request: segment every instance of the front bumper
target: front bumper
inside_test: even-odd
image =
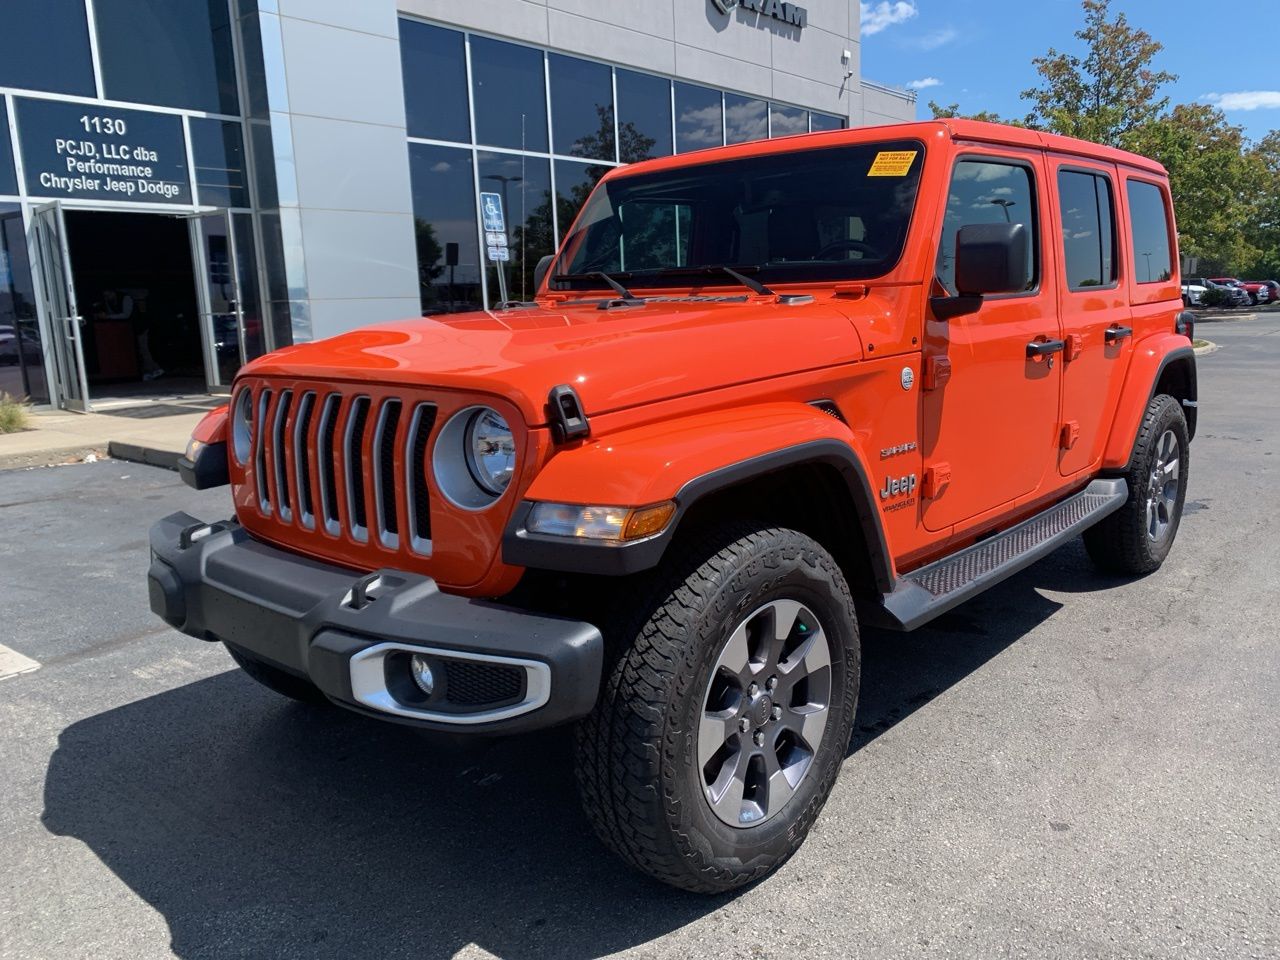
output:
[[[507,733],[551,726],[587,715],[596,701],[603,661],[603,640],[596,626],[440,592],[430,577],[391,569],[365,575],[269,546],[254,539],[234,520],[207,525],[182,512],[158,521],[150,531],[151,561],[148,577],[151,610],[174,627],[199,639],[224,642],[284,671],[310,680],[335,703],[370,716],[439,730]],[[429,696],[413,683],[408,664],[415,653],[425,658],[440,681]]]

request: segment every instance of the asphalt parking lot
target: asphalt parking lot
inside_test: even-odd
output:
[[[192,492],[166,471],[113,461],[0,474],[0,643],[40,666],[0,682],[0,958],[466,958],[1081,957],[1276,957],[1280,951],[1280,520],[1276,510],[1280,429],[1280,314],[1203,325],[1198,332],[1222,347],[1200,361],[1201,411],[1184,522],[1170,561],[1155,576],[1126,583],[1094,574],[1078,541],[916,635],[867,634],[860,719],[841,780],[806,846],[777,876],[733,897],[705,898],[673,892],[629,873],[602,850],[576,806],[568,738],[561,732],[469,746],[278,698],[237,673],[224,650],[171,632],[146,609],[147,524],[177,508],[211,519],[229,512],[225,491]]]

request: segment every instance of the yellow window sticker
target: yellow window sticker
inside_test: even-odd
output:
[[[913,150],[903,151],[880,151],[877,155],[866,176],[902,177],[907,175],[919,151]]]

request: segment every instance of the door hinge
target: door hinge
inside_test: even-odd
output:
[[[1064,450],[1068,450],[1072,449],[1078,440],[1080,433],[1079,421],[1071,420],[1063,423],[1061,428],[1060,437],[1060,448]]]
[[[938,389],[947,383],[951,376],[951,364],[948,358],[939,356],[927,357],[923,365],[922,389],[928,391]]]
[[[948,462],[940,462],[929,466],[924,470],[924,479],[922,487],[922,496],[927,499],[936,499],[944,491],[951,481],[951,468]]]
[[[1068,362],[1075,360],[1081,354],[1083,347],[1083,337],[1079,334],[1069,334],[1066,338],[1066,343],[1064,355],[1064,359]]]

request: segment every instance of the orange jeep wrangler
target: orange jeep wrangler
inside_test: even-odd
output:
[[[1157,569],[1170,551],[1183,507],[1198,392],[1189,318],[1182,310],[1169,182],[1159,164],[1129,153],[1023,129],[952,120],[820,133],[696,152],[614,169],[600,181],[556,254],[539,264],[536,298],[486,311],[389,323],[278,351],[245,367],[228,403],[198,426],[180,470],[197,489],[230,483],[236,518],[212,523],[175,513],[151,529],[150,604],[165,621],[194,637],[222,643],[249,676],[278,692],[428,729],[491,735],[575,722],[579,794],[601,839],[631,865],[691,891],[725,891],[769,874],[798,848],[829,794],[848,749],[859,690],[859,622],[912,630],[1082,534],[1090,557],[1105,569],[1139,576]]]

